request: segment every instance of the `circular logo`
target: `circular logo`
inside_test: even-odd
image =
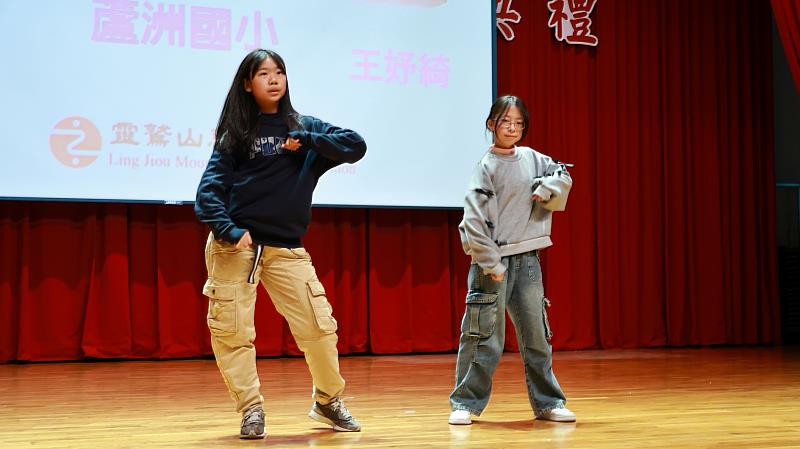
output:
[[[79,116],[73,116],[62,119],[54,126],[54,130],[50,137],[50,147],[53,154],[60,163],[71,168],[82,168],[87,166],[97,159],[101,146],[101,136],[95,125],[87,119]]]

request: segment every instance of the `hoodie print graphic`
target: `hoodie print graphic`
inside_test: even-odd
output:
[[[268,137],[257,137],[254,141],[249,153],[249,159],[255,159],[257,155],[268,156],[272,156],[284,154],[283,145],[285,142],[285,137],[277,137],[272,136]]]

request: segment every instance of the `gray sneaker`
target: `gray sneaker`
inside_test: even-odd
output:
[[[243,415],[241,424],[240,437],[242,439],[259,439],[265,437],[265,421],[263,409],[261,405],[253,405]]]
[[[357,420],[351,416],[341,399],[337,398],[330,403],[325,405],[315,402],[308,415],[312,419],[332,426],[335,431],[358,432],[362,429]]]

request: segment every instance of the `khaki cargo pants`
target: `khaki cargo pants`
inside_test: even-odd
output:
[[[216,361],[237,409],[241,413],[251,406],[263,403],[256,363],[254,315],[258,280],[264,285],[276,309],[287,321],[299,349],[303,351],[314,383],[313,396],[320,404],[327,404],[343,393],[345,383],[339,372],[336,329],[337,325],[323,287],[318,279],[309,254],[304,248],[280,248],[261,246],[239,250],[229,243],[216,240],[210,234],[204,251],[209,277],[202,291],[209,299],[207,320]]]

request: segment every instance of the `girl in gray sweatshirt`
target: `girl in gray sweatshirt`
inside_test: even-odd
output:
[[[551,334],[546,313],[549,301],[545,298],[538,250],[552,245],[550,237],[552,211],[564,211],[572,182],[565,165],[530,148],[515,146],[525,136],[529,127],[529,112],[520,98],[513,96],[503,96],[494,101],[485,125],[493,137],[493,144],[477,165],[466,193],[463,220],[459,226],[463,248],[473,258],[469,272],[465,314],[462,323],[456,369],[456,383],[450,399],[452,409],[449,424],[472,424],[471,416],[479,416],[487,405],[491,391],[492,376],[502,354],[505,340],[505,313],[507,309],[515,328],[525,371],[529,400],[537,419],[565,422],[575,421],[575,414],[565,407],[566,399],[552,371]]]

